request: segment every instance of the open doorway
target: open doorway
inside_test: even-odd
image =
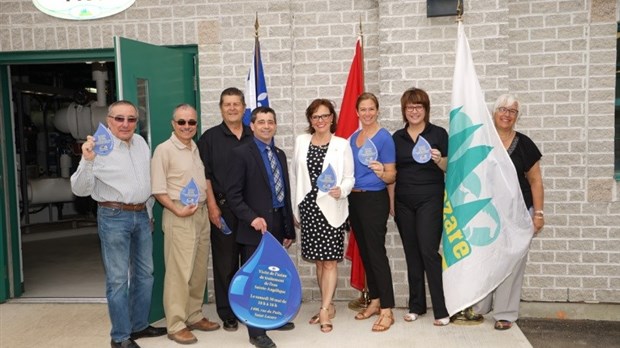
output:
[[[78,236],[95,234],[93,201],[79,202],[60,195],[71,191],[67,176],[75,170],[79,157],[64,152],[79,152],[79,140],[94,131],[82,127],[90,124],[96,126],[100,117],[106,118],[107,106],[92,105],[101,100],[98,92],[105,91],[106,104],[122,99],[132,101],[140,111],[139,131],[152,149],[169,138],[171,133],[170,114],[176,105],[183,103],[195,105],[200,115],[197,45],[163,47],[114,36],[114,49],[20,52],[0,52],[0,132],[6,141],[0,143],[0,187],[4,192],[0,205],[0,271],[8,275],[0,279],[0,302],[15,298],[27,297],[34,291],[32,281],[27,279],[30,271],[23,253],[30,253],[35,261],[41,262],[44,276],[52,272],[49,263],[56,262],[43,259],[44,249],[52,249],[51,242],[43,242],[31,252],[22,237],[27,235],[31,242],[40,242],[30,235],[41,232],[38,228],[63,235],[67,224],[73,229],[92,227],[92,233],[77,232]],[[163,235],[160,224],[154,223],[153,235],[154,284],[149,320],[159,320],[163,315],[162,295],[164,274],[163,255]],[[54,281],[76,287],[68,279],[68,272],[81,267],[85,257],[96,253],[96,261],[100,268],[99,249],[88,249],[88,244],[100,244],[79,239],[56,249],[62,257],[70,250],[94,250],[74,256],[74,261],[57,275],[51,277]],[[49,110],[40,106],[48,103],[55,106],[52,125],[47,114],[41,115],[43,132],[64,134],[59,138],[42,137],[41,146],[28,138],[39,138],[40,129],[26,129],[16,122],[30,123],[32,110]],[[27,184],[37,179],[29,179],[28,174],[38,178],[44,174],[52,177],[42,181],[54,187],[49,191],[34,189],[35,197],[28,198]],[[42,166],[31,147],[46,148],[44,154],[60,151],[60,158],[48,160],[46,155]],[[103,80],[94,77],[94,70],[106,71],[107,80],[101,89],[97,84]],[[153,211],[154,221],[161,221],[162,207],[156,204]],[[70,302],[83,302],[73,293],[66,291],[63,296]],[[44,93],[50,94],[51,101],[29,100]],[[97,288],[103,298],[103,271],[101,271],[101,286]],[[35,70],[39,70],[41,82],[37,82]],[[86,102],[81,98],[82,90],[86,91]],[[32,133],[29,137],[22,135],[23,130]],[[41,84],[54,87],[51,92]],[[12,89],[20,89],[18,98]],[[56,104],[70,104],[66,109]],[[85,267],[90,274],[96,274],[92,269]],[[60,189],[60,185],[68,185],[69,189]],[[79,90],[78,94],[63,90]],[[82,276],[78,284],[86,282]],[[54,192],[48,195],[40,195],[44,192]],[[70,82],[74,78],[82,83]],[[62,96],[55,100],[52,95]],[[30,213],[21,214],[22,209]]]
[[[22,260],[22,299],[56,298],[105,298],[105,281],[96,226],[96,206],[90,197],[74,197],[71,192],[69,177],[76,169],[81,157],[80,146],[86,135],[93,134],[99,122],[105,123],[107,105],[116,99],[114,62],[78,62],[74,63],[10,65],[12,99],[14,108],[13,120],[15,139],[15,157],[17,165],[17,186],[21,232]]]

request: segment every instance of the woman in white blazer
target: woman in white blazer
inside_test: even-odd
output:
[[[344,250],[344,237],[347,230],[348,204],[347,198],[354,184],[354,170],[352,152],[348,141],[332,134],[336,131],[337,117],[333,102],[325,99],[315,99],[306,110],[306,116],[309,126],[306,134],[298,135],[295,144],[291,176],[293,211],[296,225],[301,228],[301,239],[302,257],[316,265],[317,279],[321,293],[321,306],[319,312],[309,320],[310,325],[320,323],[320,330],[325,333],[332,331],[333,327],[331,321],[335,316],[335,308],[332,301],[337,282],[337,262],[343,258]]]

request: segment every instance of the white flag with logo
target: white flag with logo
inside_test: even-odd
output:
[[[446,191],[444,199],[444,226],[442,240],[444,265],[443,274],[443,284],[447,310],[452,315],[478,302],[496,288],[513,270],[516,264],[526,253],[533,234],[532,221],[523,199],[514,165],[499,139],[485,101],[475,70],[468,42],[461,22],[459,22],[450,116],[448,164],[446,175]]]

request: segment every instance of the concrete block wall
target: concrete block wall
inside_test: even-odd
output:
[[[199,49],[201,106],[204,130],[220,122],[218,99],[222,88],[234,86],[244,89],[244,81],[252,58],[255,13],[259,16],[261,50],[271,105],[279,112],[277,143],[291,155],[294,138],[306,129],[305,108],[312,99],[319,97],[333,99],[339,107],[362,18],[364,41],[366,89],[380,96],[380,123],[392,132],[402,126],[398,99],[405,89],[414,86],[426,89],[431,97],[431,121],[446,128],[450,104],[456,33],[454,17],[426,18],[426,0],[279,0],[257,1],[193,0],[138,0],[128,11],[99,21],[74,22],[56,19],[38,12],[29,0],[0,1],[0,51],[15,51],[100,48],[112,46],[112,36],[118,35],[159,45],[197,44]],[[618,199],[620,189],[613,178],[616,4],[609,0],[472,0],[465,2],[464,23],[480,82],[490,107],[498,95],[509,91],[517,94],[522,102],[522,111],[516,128],[532,137],[544,154],[542,165],[546,197],[546,226],[541,235],[533,240],[522,295],[525,301],[594,302],[620,302],[620,206]],[[386,247],[390,256],[398,307],[407,305],[406,267],[400,239],[394,223],[389,219]],[[319,299],[313,266],[300,258],[299,244],[289,249],[302,277],[305,299]],[[339,263],[338,301],[353,299],[359,294],[348,285],[350,262]]]
[[[614,109],[615,87],[614,75],[616,48],[616,14],[614,1],[589,1],[534,1],[530,2],[508,1],[507,11],[509,44],[505,53],[509,69],[507,88],[521,97],[524,108],[518,127],[537,141],[544,155],[542,163],[546,197],[545,211],[547,227],[532,243],[521,299],[532,301],[592,302],[619,302],[620,267],[618,251],[620,247],[617,230],[618,218],[617,184],[614,178]]]

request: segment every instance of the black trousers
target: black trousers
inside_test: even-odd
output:
[[[449,317],[445,304],[442,279],[442,258],[438,251],[442,233],[443,211],[443,191],[437,193],[417,194],[396,194],[395,201],[395,219],[402,241],[406,259],[409,288],[409,313],[426,314],[427,308],[425,286],[425,272],[431,297],[434,316],[437,319]]]
[[[389,199],[387,190],[380,191],[352,192],[349,196],[349,217],[358,245],[363,264],[366,271],[366,277],[370,298],[380,300],[381,308],[394,308],[395,303],[391,271],[385,245],[385,239],[387,231],[387,221],[389,213]]]
[[[215,298],[217,314],[222,321],[236,318],[231,308],[228,297],[228,292],[231,280],[240,267],[241,245],[236,242],[236,232],[238,220],[225,203],[222,205],[218,205],[227,224],[233,232],[227,236],[221,232],[215,225],[211,223],[211,235],[212,261]]]
[[[274,226],[269,226],[269,231],[280,244],[282,244],[284,237],[284,229],[283,224],[284,222],[282,212],[280,209],[279,211],[272,213],[274,214],[273,218]],[[252,256],[257,249],[258,245],[254,245],[243,244],[241,247],[241,254],[242,264],[245,264]],[[266,330],[261,328],[254,327],[247,324],[247,326],[249,337],[255,337],[267,334],[266,333]],[[260,233],[258,230],[256,233]]]

